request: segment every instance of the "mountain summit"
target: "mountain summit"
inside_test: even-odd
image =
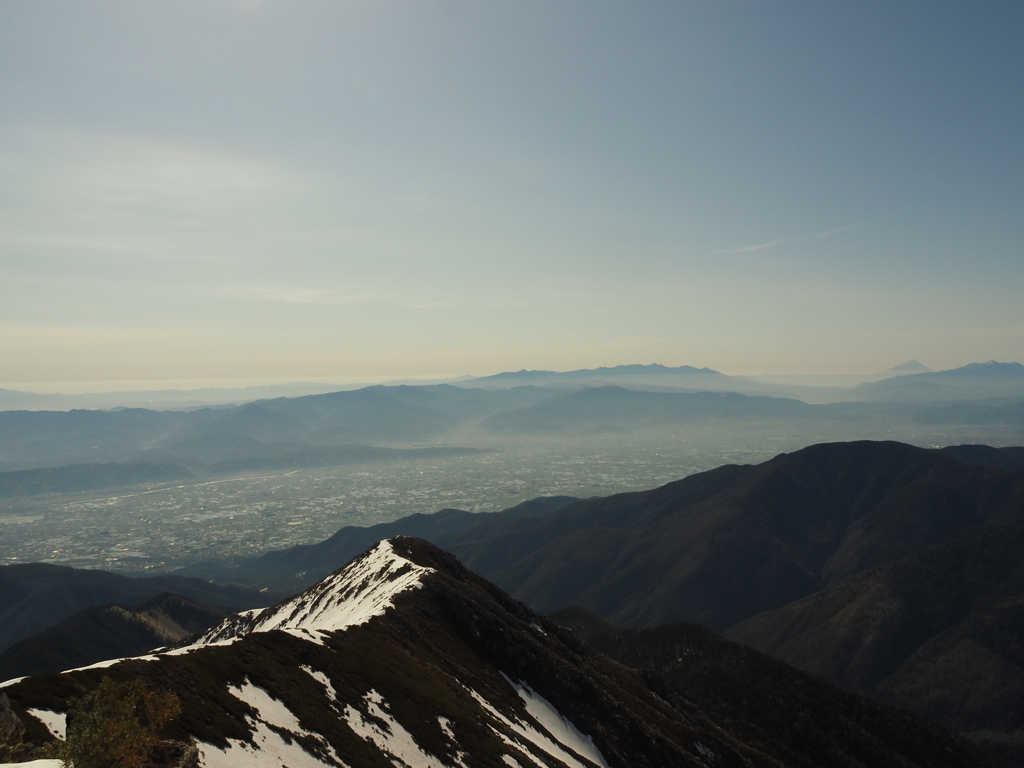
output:
[[[182,713],[165,736],[182,741],[194,739],[206,768],[246,765],[461,768],[525,768],[643,766],[777,766],[777,761],[729,736],[684,700],[666,690],[656,693],[644,676],[595,653],[573,635],[468,571],[452,556],[421,540],[400,537],[383,541],[308,590],[274,607],[242,613],[178,648],[64,673],[11,681],[2,685],[30,740],[42,741],[62,732],[69,703],[108,676],[117,680],[143,678],[149,686],[173,692],[182,702]]]
[[[432,568],[421,566],[398,554],[393,543],[385,539],[343,568],[292,599],[266,609],[248,611],[227,619],[185,647],[195,647],[234,640],[256,632],[281,631],[322,644],[329,633],[364,623],[392,607],[394,597],[404,591],[421,588],[423,577],[435,572]]]
[[[689,766],[708,768],[777,768],[783,764],[775,742],[762,742],[757,728],[724,728],[656,673],[630,669],[594,651],[573,633],[515,600],[459,563],[453,556],[420,539],[397,537],[380,542],[313,587],[273,607],[243,612],[171,650],[159,649],[144,657],[111,661],[60,674],[18,679],[0,685],[29,740],[36,744],[65,734],[65,714],[74,701],[109,677],[116,683],[140,678],[151,688],[176,694],[183,712],[161,735],[177,742],[193,742],[205,767],[268,766],[359,768],[614,768]],[[879,764],[944,768],[989,765],[988,760],[963,739],[906,713],[864,703],[899,725],[897,740],[881,730],[870,733],[867,753],[853,742],[865,738],[860,724],[835,738],[845,766]],[[747,696],[786,707],[773,690],[752,686]],[[826,768],[804,750],[799,766]],[[867,764],[854,755],[871,753],[878,759]],[[733,733],[756,734],[753,743]]]

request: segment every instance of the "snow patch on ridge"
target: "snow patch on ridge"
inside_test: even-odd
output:
[[[545,768],[545,764],[539,760],[536,754],[538,750],[564,763],[570,768],[590,768],[594,765],[608,768],[607,764],[599,750],[594,746],[590,737],[583,734],[548,702],[527,687],[514,684],[503,674],[527,704],[527,712],[542,726],[540,731],[530,723],[508,718],[478,693],[466,686],[468,693],[496,720],[511,729],[521,739],[513,739],[491,725],[491,730],[508,745],[520,752],[539,768]],[[511,766],[520,764],[513,757],[505,755],[502,760]],[[588,762],[581,762],[581,757]]]
[[[438,723],[449,742],[456,750],[455,765],[459,768],[467,768],[464,761],[467,755],[465,752],[457,749],[458,743],[456,736],[451,726],[451,721],[446,718],[438,716]]]
[[[339,572],[332,575],[290,600],[269,608],[247,610],[226,619],[191,644],[169,650],[161,648],[142,656],[107,659],[86,666],[63,671],[68,672],[107,668],[126,660],[156,661],[159,657],[185,655],[201,647],[230,645],[245,635],[278,629],[322,645],[326,633],[361,624],[393,607],[393,598],[399,593],[422,586],[422,577],[435,571],[431,568],[420,566],[397,554],[389,541],[384,540]],[[23,676],[0,682],[0,688],[16,685],[27,678]]]
[[[502,673],[503,677],[512,685],[524,702],[528,714],[532,717],[561,744],[570,748],[576,753],[603,768],[609,768],[601,753],[594,744],[591,737],[582,733],[546,699],[535,692],[525,683],[515,683]]]
[[[150,654],[136,657],[124,657],[105,660],[81,667],[64,670],[60,673],[71,672],[76,672],[86,670],[107,668],[126,660],[130,659],[146,661],[154,661],[158,658],[154,655]]]
[[[282,702],[275,699],[267,692],[246,680],[242,686],[230,686],[227,691],[257,711],[258,718],[247,716],[246,720],[253,729],[252,740],[256,746],[238,740],[228,739],[228,747],[223,749],[201,741],[197,742],[204,768],[266,768],[270,766],[286,766],[290,768],[320,768],[324,766],[347,768],[330,744],[325,739],[302,728],[297,718]],[[309,753],[294,740],[287,740],[270,726],[282,729],[296,736],[312,737],[321,743],[325,752],[329,757],[325,759]]]
[[[434,571],[430,568],[420,566],[398,555],[389,541],[383,540],[363,556],[294,598],[276,606],[256,611],[250,611],[227,619],[204,635],[190,647],[205,645],[256,632],[265,632],[277,629],[322,644],[326,633],[365,623],[371,618],[382,614],[393,605],[392,599],[399,593],[420,587],[423,576]]]
[[[59,674],[109,668],[119,663],[130,660],[141,661],[155,661],[164,656],[174,656],[186,654],[196,650],[197,646],[191,645],[171,650],[157,649],[149,654],[132,657],[122,657],[103,660],[85,666],[63,670]],[[30,676],[23,676],[0,683],[0,688],[16,685]],[[235,642],[240,638],[231,638],[227,640],[204,644],[203,647],[214,646],[226,646]]]
[[[66,740],[66,714],[64,713],[39,709],[26,709],[27,713],[41,721],[45,726],[50,734],[61,741]]]
[[[412,735],[385,709],[382,696],[372,689],[364,699],[370,719],[366,719],[360,712],[350,705],[345,708],[344,716],[349,726],[355,733],[371,742],[380,750],[399,768],[448,768],[450,767],[425,751],[416,743]],[[383,721],[384,727],[378,724],[376,720]],[[462,766],[461,755],[458,764]]]
[[[300,668],[320,683],[326,690],[331,702],[337,702],[337,694],[330,680],[324,672],[316,670],[303,664]]]

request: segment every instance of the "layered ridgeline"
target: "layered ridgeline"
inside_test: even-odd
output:
[[[222,606],[211,606],[173,593],[162,593],[136,606],[104,605],[87,608],[29,638],[20,641],[0,652],[0,680],[29,675],[60,671],[90,664],[113,657],[138,655],[156,647],[176,645],[186,637],[207,629],[236,611]]]
[[[790,439],[806,442],[892,435],[947,442],[951,427],[974,427],[967,435],[1012,440],[1024,423],[1024,365],[988,363],[942,372],[901,375],[859,388],[781,387],[702,370],[636,366],[561,374],[522,372],[479,381],[483,389],[448,385],[375,387],[188,411],[163,411],[140,408],[58,411],[0,411],[0,496],[84,490],[134,483],[185,480],[218,473],[323,466],[469,453],[471,448],[453,448],[454,444],[493,448],[513,440],[665,430],[698,432],[712,424],[716,435],[785,428]],[[509,380],[526,385],[492,389]]]
[[[236,407],[206,408],[193,411],[160,411],[137,408],[103,411],[0,411],[0,468],[14,471],[88,463],[154,463],[189,466],[210,473],[274,467],[321,466],[442,455],[439,451],[454,452],[450,446],[433,446],[423,452],[408,447],[437,439],[468,423],[478,421],[503,410],[523,407],[555,394],[531,387],[495,392],[439,385],[418,387],[374,387],[319,395],[265,400]],[[406,451],[396,456],[383,449],[390,447]],[[24,483],[36,478],[12,478]]]
[[[656,677],[627,668],[595,652],[572,633],[531,610],[464,568],[454,558],[422,540],[398,538],[379,544],[305,592],[277,606],[232,617],[184,647],[76,671],[9,682],[2,686],[30,741],[43,742],[64,733],[65,715],[73,699],[96,687],[104,676],[119,680],[142,678],[150,688],[173,692],[182,702],[181,712],[164,735],[182,741],[195,740],[204,766],[277,765],[301,766],[515,768],[681,766],[778,766],[783,762],[730,733]],[[905,766],[976,766],[989,764],[970,744],[931,724],[904,716],[900,745],[887,744],[884,734],[869,734],[877,764]],[[838,765],[866,766],[853,746]],[[920,750],[900,751],[909,742]],[[767,693],[751,689],[752,698]]]
[[[182,571],[186,575],[134,578],[106,572],[40,564],[23,564],[0,567],[0,678],[59,671],[116,656],[135,656],[157,646],[173,644],[186,635],[208,627],[235,610],[266,605],[314,583],[378,541],[398,535],[432,538],[462,530],[489,519],[542,515],[579,499],[571,497],[544,497],[527,501],[501,512],[476,514],[454,509],[409,516],[394,522],[367,527],[346,526],[324,542],[271,552],[231,568],[210,561]],[[231,609],[208,605],[200,600],[225,602]],[[228,587],[205,579],[231,583]],[[240,581],[259,586],[246,588]]]
[[[165,593],[171,593],[209,605],[227,606],[234,610],[266,606],[286,595],[237,585],[215,584],[205,580],[172,575],[138,578],[97,570],[80,569],[41,563],[0,566],[0,652],[7,648],[87,609],[105,604],[114,604],[130,608]]]

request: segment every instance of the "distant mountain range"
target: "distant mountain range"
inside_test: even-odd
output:
[[[857,390],[863,399],[911,402],[920,402],[978,400],[989,398],[1020,398],[1024,393],[1024,365],[1017,363],[1003,363],[991,361],[987,363],[975,363],[956,369],[899,376],[868,384],[858,385]]]
[[[488,418],[481,423],[482,429],[493,434],[515,434],[588,433],[716,422],[726,420],[803,420],[828,417],[827,413],[799,401],[779,398],[755,397],[726,392],[674,393],[644,392],[605,385],[556,396],[534,405],[502,412]]]
[[[911,360],[883,372],[868,374],[730,376],[710,369],[682,366],[674,368],[657,365],[630,365],[563,372],[521,370],[460,382],[461,387],[484,387],[608,385],[689,391],[714,391],[791,398],[817,403],[877,401],[907,403],[977,401],[992,398],[1024,398],[1024,365],[1017,363],[973,363],[954,370],[932,371],[917,361]]]
[[[1020,398],[1020,365],[1016,363],[973,363],[957,369],[935,372],[913,359],[884,371],[866,374],[803,374],[729,375],[704,367],[633,364],[566,371],[528,370],[510,371],[482,377],[463,376],[443,382],[407,380],[371,386],[301,383],[233,388],[202,388],[187,390],[130,391],[77,394],[39,393],[0,389],[0,410],[53,410],[130,408],[156,410],[196,410],[213,407],[235,407],[251,403],[367,389],[410,387],[421,390],[446,384],[465,389],[505,389],[525,386],[542,387],[569,387],[609,385],[681,391],[724,391],[801,399],[810,402],[831,402],[885,399],[949,399],[936,396],[949,381],[957,378],[959,388],[949,393],[953,399],[979,399],[996,395],[985,394],[994,388]],[[897,384],[893,380],[914,376],[926,376]],[[889,392],[892,386],[909,387],[905,392]],[[879,387],[872,386],[883,381],[890,382]],[[998,387],[992,380],[1003,378]]]
[[[536,385],[564,381],[591,381],[595,379],[612,379],[624,377],[649,376],[689,376],[694,375],[713,379],[728,376],[708,368],[697,368],[690,366],[667,367],[659,364],[632,364],[561,372],[542,370],[521,370],[513,372],[507,372],[476,378],[462,383],[463,386],[516,386],[526,384]]]
[[[147,483],[160,483],[185,480],[197,480],[197,472],[180,464],[168,463],[142,462],[133,463],[79,464],[61,467],[34,469],[0,473],[0,498],[55,493],[65,493],[135,485]]]
[[[521,438],[571,438],[640,430],[649,435],[667,429],[712,427],[717,435],[733,435],[753,428],[768,429],[805,443],[892,435],[893,428],[922,441],[960,427],[972,427],[977,435],[1017,436],[1024,425],[1024,365],[988,364],[944,372],[906,375],[856,389],[865,402],[809,404],[797,399],[731,392],[707,385],[704,392],[639,390],[622,374],[624,386],[581,382],[491,389],[447,385],[382,387],[261,401],[237,407],[180,411],[125,409],[109,411],[0,411],[0,496],[83,490],[265,470],[294,469],[467,454],[485,448],[501,448],[506,441]],[[709,371],[683,374],[717,382],[722,375]],[[1001,399],[977,400],[974,395],[1001,392]],[[9,473],[45,469],[54,471],[15,476]],[[651,375],[671,378],[679,368]],[[936,400],[949,394],[950,402]]]
[[[365,388],[367,384],[334,384],[318,382],[291,382],[282,384],[256,385],[241,387],[205,387],[186,389],[135,390],[92,392],[73,394],[31,392],[0,388],[0,410],[51,410],[141,408],[161,410],[192,410],[205,407],[239,405],[259,400],[284,397],[296,397]],[[451,379],[404,379],[378,382],[387,386],[451,383],[474,378],[468,375]]]
[[[161,736],[195,749],[203,766],[259,765],[462,768],[622,768],[668,766],[755,768],[891,765],[912,768],[980,768],[997,762],[962,738],[916,717],[847,695],[827,696],[827,685],[713,638],[688,643],[685,653],[697,652],[708,667],[727,670],[735,660],[752,662],[749,676],[736,668],[717,682],[728,689],[717,694],[706,678],[695,702],[683,684],[689,673],[672,669],[663,644],[634,643],[634,656],[654,656],[655,670],[632,669],[603,656],[555,621],[534,612],[424,540],[399,537],[378,544],[302,594],[273,607],[231,617],[177,649],[82,670],[12,681],[3,685],[8,721],[22,724],[27,741],[42,745],[65,731],[70,702],[108,677],[113,681],[144,680],[148,686],[177,695],[182,710]],[[701,671],[690,664],[689,680],[699,680]],[[780,733],[780,715],[792,716]]]
[[[804,393],[816,402],[830,402],[836,398],[822,399],[822,393],[826,390],[845,390],[860,384],[870,383],[900,375],[928,372],[932,370],[914,359],[895,366],[884,371],[862,374],[841,373],[823,374],[772,374],[746,375],[744,378],[776,386],[789,386],[799,388],[793,390],[792,396],[800,397],[800,392]]]
[[[906,373],[848,389],[785,387],[686,366],[635,365],[565,372],[519,371],[450,385],[375,387],[313,395],[267,399],[236,406],[171,412],[138,408],[59,411],[0,411],[0,496],[83,490],[255,471],[341,465],[366,461],[403,460],[412,454],[389,454],[387,449],[423,450],[470,451],[492,440],[520,437],[565,437],[710,424],[731,430],[768,422],[808,436],[807,442],[880,436],[901,423],[906,434],[965,425],[1003,433],[1024,427],[1024,365],[992,362],[941,372]],[[60,470],[21,477],[4,473],[38,469]],[[450,445],[453,434],[469,441],[465,448]],[[820,394],[819,403],[846,398],[848,403],[807,404]],[[898,368],[918,369],[911,362]]]
[[[498,392],[462,389],[447,385],[432,387],[378,387],[297,398],[281,398],[237,407],[184,412],[126,409],[111,411],[0,411],[0,467],[12,471],[86,463],[183,464],[198,472],[226,472],[274,466],[289,467],[352,463],[356,453],[377,450],[377,455],[364,460],[389,460],[383,448],[420,448],[424,442],[442,437],[468,421],[483,419],[502,410],[526,406],[556,393],[530,387]],[[444,450],[458,452],[458,448],[445,446]]]
[[[209,387],[190,389],[138,390],[73,394],[28,392],[8,389],[0,389],[0,410],[44,410],[107,409],[121,407],[129,407],[155,409],[192,409],[217,405],[240,404],[257,400],[278,397],[292,397],[330,392],[358,387],[306,382],[295,382],[276,385],[263,385],[234,388]]]

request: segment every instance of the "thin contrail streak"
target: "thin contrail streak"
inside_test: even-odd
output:
[[[752,252],[766,249],[783,244],[800,241],[823,238],[860,226],[860,223],[857,223],[834,229],[816,233],[766,242],[734,249],[721,249],[710,251],[709,254],[721,254],[725,255]]]

